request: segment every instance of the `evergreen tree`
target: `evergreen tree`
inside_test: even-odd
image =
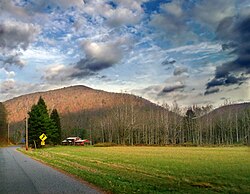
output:
[[[47,109],[47,107],[42,97],[40,97],[38,102],[37,104],[32,106],[31,111],[27,114],[29,114],[28,125],[29,132],[28,133],[29,140],[29,144],[33,144],[33,146],[35,142],[37,146],[40,147],[41,140],[40,140],[39,136],[44,133],[49,138],[45,141],[48,143],[56,144],[55,139],[57,139],[58,136],[56,132],[56,127],[54,122],[50,119]]]
[[[56,144],[60,144],[61,142],[61,138],[62,140],[61,135],[61,126],[60,119],[57,109],[53,109],[51,114],[50,117],[53,122],[54,122],[56,129],[55,133],[58,135],[55,137],[57,139],[54,139],[54,141]]]
[[[191,107],[189,107],[186,113],[186,117],[189,119],[193,119],[195,117],[195,113]]]

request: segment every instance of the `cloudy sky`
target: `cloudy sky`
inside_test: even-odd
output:
[[[112,0],[0,0],[0,87],[1,93],[0,102],[23,94],[74,85],[83,85],[112,92],[124,92],[138,95],[157,103],[171,103],[175,101],[184,106],[195,104],[211,104],[217,106],[228,100],[235,102],[250,101],[250,0]]]

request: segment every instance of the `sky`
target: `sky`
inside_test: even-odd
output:
[[[82,85],[111,92],[121,92],[137,95],[159,104],[171,103],[176,102],[181,106],[202,105],[210,104],[217,107],[227,101],[236,103],[250,101],[250,0],[244,0],[112,0],[0,0],[0,101],[4,101],[24,94],[76,85]]]

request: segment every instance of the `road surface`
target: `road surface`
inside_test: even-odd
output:
[[[32,159],[17,151],[16,152],[16,147],[9,147],[7,148],[0,148],[0,194],[61,194],[65,193],[69,194],[71,193],[78,194],[85,193],[90,194],[101,193],[96,190],[83,183],[72,178],[51,168]]]

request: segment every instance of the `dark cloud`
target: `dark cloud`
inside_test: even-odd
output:
[[[39,26],[28,23],[18,22],[13,20],[9,20],[11,21],[0,22],[0,61],[2,66],[15,65],[21,67],[25,65],[24,61],[22,61],[20,57],[21,55],[21,51],[22,51],[26,50],[29,46],[35,39],[36,35],[40,32],[40,30]]]
[[[61,65],[59,64],[51,67],[45,70],[45,75],[41,78],[50,82],[63,81],[75,79],[80,79],[85,78],[91,76],[98,75],[98,72],[111,67],[118,63],[122,58],[125,51],[123,50],[124,46],[123,41],[126,40],[121,38],[114,42],[97,42],[99,43],[94,42],[86,41],[81,44],[82,48],[85,54],[85,57],[81,59],[77,62],[68,66]]]
[[[211,89],[207,89],[204,94],[205,95],[214,94],[212,93],[217,93],[221,90],[218,88],[209,88]]]
[[[222,46],[222,48],[226,49],[230,47],[234,51],[230,53],[237,57],[233,60],[216,67],[214,78],[207,83],[207,89],[217,86],[227,86],[235,84],[241,84],[249,78],[250,70],[250,16],[243,18],[231,18],[233,17],[226,18],[219,23],[217,30],[217,37],[223,41],[225,41],[227,46]]]
[[[173,73],[175,76],[178,76],[184,73],[187,73],[188,72],[188,68],[184,67],[176,67]]]
[[[25,63],[24,61],[20,59],[20,55],[16,54],[17,55],[14,55],[6,57],[6,59],[2,60],[0,58],[0,62],[1,60],[4,66],[9,65],[15,65],[21,68],[24,67]]]
[[[207,85],[207,89],[218,86],[227,86],[235,84],[239,84],[239,85],[243,83],[243,82],[248,79],[247,78],[242,76],[236,77],[232,75],[227,76],[218,78],[215,78],[208,82]]]
[[[25,50],[28,48],[29,44],[33,42],[36,36],[40,31],[40,28],[37,26],[32,24],[19,22],[13,21],[6,21],[2,23],[0,23],[0,50],[3,52],[7,52],[11,51],[15,49],[21,49]]]
[[[100,61],[99,63],[89,59],[82,59],[73,66],[75,70],[70,76],[72,78],[77,78],[79,79],[85,77],[91,76],[97,74],[95,73],[101,70],[109,67],[109,65],[107,64],[102,64]]]
[[[173,59],[167,59],[169,58],[166,59],[161,63],[163,66],[172,65],[177,62]]]
[[[82,43],[82,47],[85,54],[85,58],[82,59],[75,64],[74,65],[75,72],[71,74],[71,78],[80,78],[88,76],[96,75],[99,71],[109,68],[116,64],[122,59],[124,50],[121,47],[123,42],[122,39],[121,39],[114,42],[100,43],[91,42],[87,41]]]
[[[113,63],[110,61],[100,61],[95,59],[91,59],[85,58],[87,59],[82,59],[77,63],[75,67],[81,70],[86,70],[92,72],[97,72],[110,67],[115,63]]]
[[[213,79],[209,82],[207,84],[207,89],[212,88],[210,87],[220,86],[225,84],[225,80],[223,78],[219,79],[213,78],[215,79]]]
[[[230,50],[232,50],[236,48],[237,46],[237,45],[231,42],[227,43],[223,43],[221,46],[223,51]]]
[[[185,85],[183,84],[177,84],[179,85],[168,86],[164,87],[162,91],[161,90],[161,94],[163,94],[170,93],[175,91],[179,91],[185,88]]]

